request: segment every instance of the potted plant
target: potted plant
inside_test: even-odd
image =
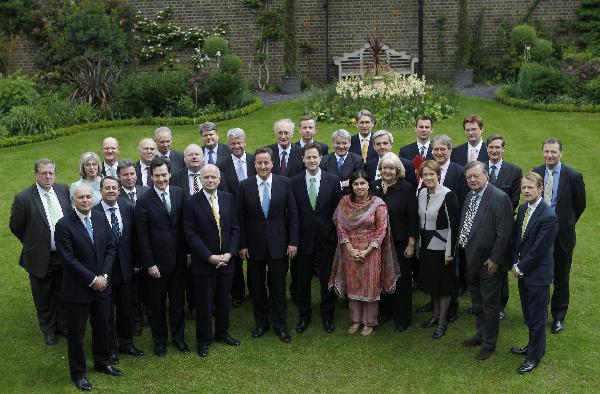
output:
[[[473,84],[473,70],[469,68],[470,52],[471,54],[468,20],[468,0],[459,0],[458,17],[458,21],[457,42],[458,46],[455,55],[456,60],[455,62],[456,66],[454,74],[454,86],[457,88],[464,88]]]
[[[300,92],[300,77],[298,76],[297,61],[296,25],[295,20],[296,4],[296,0],[285,0],[283,9],[284,13],[285,26],[284,39],[284,75],[281,82],[281,91],[285,94],[292,94]]]

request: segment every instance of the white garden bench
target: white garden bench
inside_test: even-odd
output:
[[[345,53],[339,57],[334,57],[334,64],[338,66],[338,77],[340,80],[345,77],[354,76],[363,76],[369,70],[369,66],[372,62],[372,51],[369,44],[366,44],[359,49],[350,53]],[[405,75],[415,74],[415,64],[418,63],[418,57],[410,55],[406,52],[401,52],[391,49],[387,45],[383,45],[382,50],[383,54],[391,68],[398,73]]]

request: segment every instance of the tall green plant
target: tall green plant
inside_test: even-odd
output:
[[[468,23],[468,0],[459,0],[458,16],[457,45],[456,58],[455,64],[457,69],[466,69],[469,64],[471,50],[470,43],[470,37]]]
[[[295,19],[296,9],[296,0],[285,0],[284,15],[285,22],[284,45],[284,64],[285,74],[288,76],[295,76],[298,74],[297,63],[297,53],[296,30],[296,23]]]

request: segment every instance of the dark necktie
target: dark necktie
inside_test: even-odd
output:
[[[210,149],[208,153],[209,157],[208,160],[208,164],[214,164],[214,161],[213,156],[214,152],[211,148],[211,151]]]
[[[147,185],[150,189],[151,188],[155,185],[154,184],[152,177],[150,173],[150,168],[148,167],[146,167],[147,177]]]
[[[199,192],[200,190],[198,180],[198,174],[192,174],[194,179],[193,180],[193,194],[195,194]]]
[[[419,154],[421,157],[425,158],[425,147],[423,146],[421,146]]]
[[[497,176],[497,167],[494,165],[493,164],[490,168],[490,175],[489,173],[490,179],[490,183],[494,185],[496,184]]]
[[[135,204],[136,201],[135,196],[135,192],[132,191],[128,193],[130,200]]]
[[[120,240],[121,234],[121,232],[117,216],[116,215],[116,208],[112,207],[113,208],[109,208],[109,209],[111,213],[111,226],[113,234],[115,238],[115,242],[118,244]]]
[[[287,151],[283,151],[281,154],[281,175],[285,176],[287,172]]]

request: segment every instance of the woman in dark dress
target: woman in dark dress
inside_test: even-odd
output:
[[[373,183],[373,193],[384,201],[387,207],[392,236],[400,268],[401,275],[396,284],[396,291],[392,294],[383,294],[380,303],[380,316],[393,316],[395,324],[395,331],[399,333],[407,329],[411,323],[412,299],[411,260],[415,250],[415,241],[418,235],[418,219],[415,187],[405,180],[405,169],[398,156],[392,153],[386,153],[379,162],[379,171],[381,178]]]
[[[420,285],[423,290],[431,295],[433,306],[433,316],[423,324],[424,329],[437,326],[431,338],[436,339],[443,337],[447,328],[447,316],[456,272],[454,258],[454,247],[457,238],[459,218],[458,198],[454,192],[439,183],[441,176],[441,167],[435,160],[426,160],[419,169],[419,174],[425,187],[420,190],[418,197],[418,211],[420,222],[420,237],[419,241],[420,261]]]

